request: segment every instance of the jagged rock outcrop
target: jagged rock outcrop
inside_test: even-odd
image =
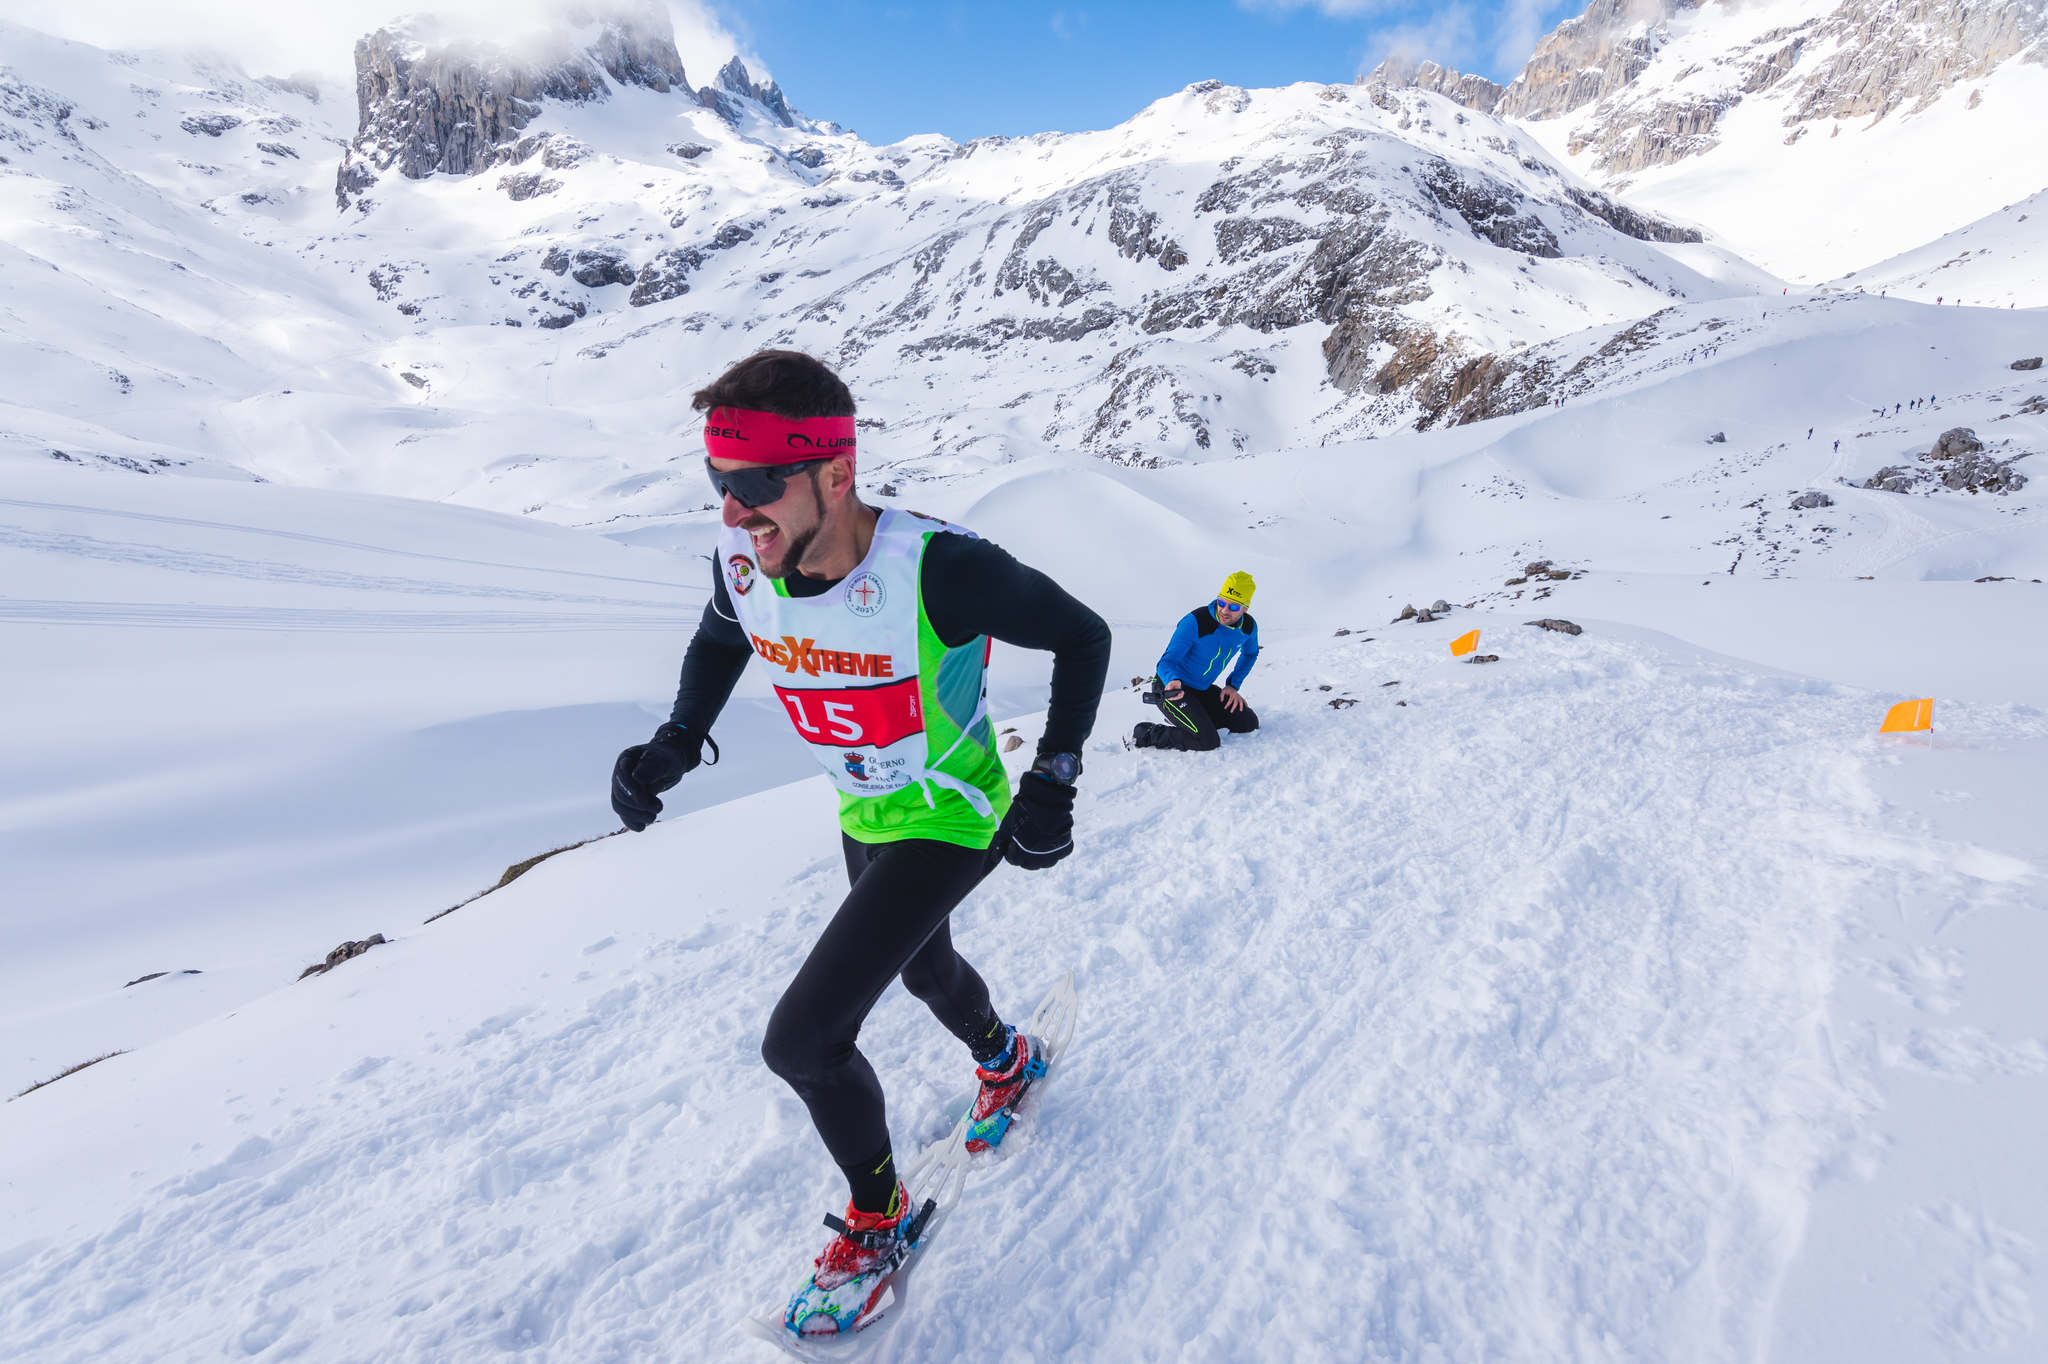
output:
[[[566,274],[588,288],[598,288],[610,285],[634,285],[638,273],[621,252],[615,249],[583,249],[572,252],[558,245],[545,254],[540,267],[556,275]]]
[[[1636,84],[1684,27],[1730,6],[1727,0],[1596,0],[1544,37],[1516,79],[1504,87],[1427,62],[1385,61],[1368,79],[1436,91],[1472,108],[1513,119],[1550,120],[1599,105],[1575,132],[1568,149],[1575,155],[1590,148],[1596,168],[1616,176],[1682,160],[1715,146],[1724,115],[1746,98],[1782,88],[1790,97],[1783,120],[1792,142],[1816,121],[1876,117],[1924,108],[1959,83],[1982,77],[2016,55],[2048,64],[2048,7],[2036,0],[1970,4],[1957,0],[1840,0],[1830,10],[1817,2],[1787,25],[1756,34],[1731,24],[1732,46],[1665,79],[1665,88],[1641,93]]]
[[[752,100],[761,106],[768,116],[787,127],[795,127],[796,119],[777,83],[771,81],[765,86],[757,84],[740,58],[735,55],[717,74],[716,83],[697,92],[700,102],[731,124],[738,125],[744,108],[735,101],[741,99]]]
[[[1701,0],[1594,0],[1581,15],[1565,21],[1541,41],[1517,78],[1506,87],[1495,111],[1503,117],[1534,119],[1554,118],[1600,100],[1622,89],[1644,71],[1665,39],[1661,26],[1672,14],[1696,8]]]
[[[516,57],[504,49],[466,39],[447,40],[425,19],[378,30],[355,44],[358,129],[337,170],[337,203],[345,209],[390,169],[414,180],[437,174],[470,175],[506,160],[523,160],[539,148],[536,140],[522,145],[518,136],[540,112],[543,99],[579,103],[608,98],[612,82],[664,92],[688,87],[667,9],[653,0],[608,0],[601,6],[572,9],[563,16],[572,24],[599,26],[597,38],[578,48],[559,38],[556,47],[537,59]]]
[[[1416,62],[1404,57],[1389,57],[1365,77],[1365,83],[1377,82],[1398,87],[1413,87],[1443,95],[1468,108],[1485,113],[1495,113],[1506,88],[1485,77],[1460,72],[1431,61]]]

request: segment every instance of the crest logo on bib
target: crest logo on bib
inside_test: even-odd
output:
[[[862,573],[849,581],[845,589],[844,598],[848,609],[857,616],[865,618],[879,614],[886,602],[886,591],[880,577],[871,571]]]
[[[842,751],[842,758],[846,771],[857,781],[865,781],[869,778],[865,768],[866,755],[859,751]]]
[[[743,596],[749,592],[755,581],[756,566],[749,556],[742,554],[733,554],[728,562],[730,583],[733,591],[737,594]]]

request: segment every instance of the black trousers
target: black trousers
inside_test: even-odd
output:
[[[1005,1034],[981,975],[953,948],[947,917],[1000,860],[999,854],[928,839],[866,844],[841,835],[851,889],[772,1012],[762,1047],[765,1063],[799,1094],[833,1159],[845,1170],[869,1170],[891,1150],[883,1092],[873,1069],[855,1045],[864,1020],[892,980],[898,978],[982,1062],[1002,1053]]]
[[[1152,746],[1187,751],[1206,751],[1216,749],[1220,744],[1219,729],[1240,734],[1256,731],[1259,719],[1248,705],[1234,712],[1226,709],[1219,687],[1213,686],[1199,691],[1183,688],[1179,702],[1163,692],[1157,704],[1167,720],[1164,733],[1157,736]]]

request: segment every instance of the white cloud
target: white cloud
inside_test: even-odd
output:
[[[0,19],[112,50],[205,49],[225,52],[253,74],[312,73],[331,80],[352,79],[354,41],[365,34],[408,13],[429,13],[455,29],[508,42],[558,22],[579,5],[573,0],[324,0],[311,4],[281,4],[276,0],[0,0]],[[674,20],[680,54],[693,85],[707,84],[720,66],[738,51],[758,79],[765,70],[710,6],[689,0],[665,0]]]
[[[1505,0],[1497,17],[1491,55],[1496,69],[1506,72],[1518,71],[1533,52],[1538,41],[1552,26],[1546,22],[1547,15],[1555,6],[1557,0]]]
[[[1395,57],[1418,62],[1429,61],[1460,69],[1469,69],[1478,17],[1472,4],[1454,3],[1438,7],[1426,22],[1391,26],[1376,30],[1369,36],[1359,71],[1362,76],[1386,58]]]

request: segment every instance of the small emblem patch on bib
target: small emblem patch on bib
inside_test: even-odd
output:
[[[737,595],[745,596],[754,584],[756,567],[751,558],[744,554],[733,554],[729,560],[729,578],[732,589]]]
[[[882,610],[886,599],[886,592],[881,577],[870,571],[861,574],[849,581],[845,589],[845,602],[851,613],[863,618],[875,616]]]

